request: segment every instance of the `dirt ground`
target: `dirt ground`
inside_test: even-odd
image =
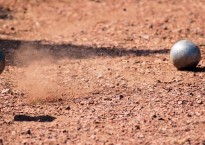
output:
[[[96,0],[0,0],[0,48],[6,55],[6,68],[0,76],[0,145],[21,144],[29,145],[34,144],[110,144],[154,144],[205,145],[205,60],[205,1],[199,0]],[[171,64],[169,56],[170,49],[175,42],[182,39],[188,39],[200,46],[202,57],[197,69],[189,71],[179,71]]]

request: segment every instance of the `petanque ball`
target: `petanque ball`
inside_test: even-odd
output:
[[[195,68],[198,64],[201,58],[201,54],[200,50],[198,46],[192,42],[187,40],[181,40],[177,42],[172,46],[170,53],[170,57],[171,61],[176,68],[180,70],[181,69],[188,69]]]

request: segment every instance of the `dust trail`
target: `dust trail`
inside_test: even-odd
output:
[[[86,60],[82,61],[78,59],[71,59],[68,57],[61,57],[61,54],[66,55],[67,53],[62,50],[58,49],[59,57],[55,52],[56,50],[51,49],[42,47],[35,44],[34,45],[28,44],[23,44],[15,53],[15,57],[14,57],[17,67],[21,69],[21,73],[16,76],[17,80],[17,84],[18,88],[26,93],[28,97],[28,101],[35,102],[42,102],[55,101],[61,98],[63,99],[66,97],[80,97],[88,95],[95,90],[96,86],[96,78],[92,77],[95,75],[91,68],[92,60]]]
[[[18,67],[22,68],[22,74],[20,74],[17,78],[17,83],[18,87],[26,92],[28,96],[28,100],[32,102],[39,101],[52,101],[62,96],[62,88],[59,86],[58,81],[59,76],[58,73],[58,66],[55,59],[52,56],[49,50],[38,49],[35,45],[32,46],[23,44],[20,48],[20,49],[15,52],[15,62],[17,63]]]

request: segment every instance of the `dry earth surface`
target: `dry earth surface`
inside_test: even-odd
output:
[[[205,62],[204,58],[205,50],[205,1],[199,0],[74,0],[0,0],[0,49],[6,53],[6,67],[0,78],[0,145],[19,144],[149,144],[184,144],[205,145]],[[197,69],[189,71],[179,71],[170,63],[169,54],[171,46],[177,41],[183,39],[188,39],[200,46],[202,57]]]

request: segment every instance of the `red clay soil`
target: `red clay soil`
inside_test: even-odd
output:
[[[205,2],[200,0],[98,0],[13,0],[0,0],[0,48],[6,55],[6,67],[0,78],[0,145],[21,144],[117,144],[184,144],[205,145],[205,62],[204,58],[205,50]],[[186,71],[179,71],[171,64],[169,56],[170,49],[175,42],[182,39],[188,39],[200,46],[202,57],[197,69]]]

